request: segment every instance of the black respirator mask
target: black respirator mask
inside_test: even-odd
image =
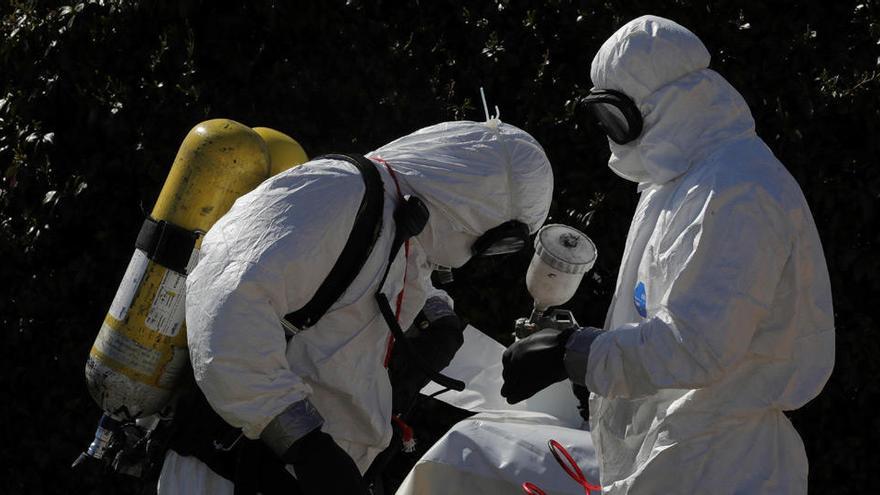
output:
[[[517,220],[511,220],[491,229],[478,238],[471,247],[473,257],[483,257],[514,253],[520,251],[528,244],[529,238],[529,229],[527,225]]]
[[[631,142],[640,136],[643,128],[643,122],[642,115],[632,99],[625,94],[616,90],[592,88],[587,97],[582,100],[588,113],[606,133],[611,140],[618,144],[623,145]]]
[[[519,252],[528,245],[530,233],[527,225],[519,221],[511,220],[493,228],[481,235],[471,246],[472,258],[481,257],[488,257]],[[442,285],[453,282],[453,275],[451,269],[447,267],[436,266],[434,273],[437,282]]]

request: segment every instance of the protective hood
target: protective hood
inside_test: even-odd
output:
[[[639,139],[625,145],[619,145],[609,140],[611,151],[609,166],[617,174],[631,181],[662,184],[678,177],[710,153],[729,142],[754,133],[754,121],[742,96],[721,76],[708,68],[710,56],[704,45],[692,32],[670,20],[654,16],[643,16],[624,25],[604,43],[592,61],[591,78],[595,88],[619,90],[633,99],[644,119],[644,129]]]
[[[458,268],[470,258],[470,247],[476,239],[490,229],[510,220],[518,220],[527,225],[532,233],[536,232],[547,216],[551,200],[553,183],[551,166],[542,147],[535,139],[523,130],[496,120],[485,122],[458,121],[438,124],[420,130],[387,144],[369,155],[385,159],[400,181],[404,194],[414,194],[425,202],[431,214],[426,230],[417,238],[431,263]]]

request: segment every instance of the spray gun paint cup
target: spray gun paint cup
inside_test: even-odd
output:
[[[593,242],[584,234],[578,230],[562,224],[549,224],[540,229],[535,240],[535,253],[528,268],[526,279],[527,287],[534,300],[535,311],[542,313],[551,307],[561,305],[571,299],[578,287],[585,273],[592,268],[597,257],[597,251]]]

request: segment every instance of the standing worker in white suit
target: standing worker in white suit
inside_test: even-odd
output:
[[[428,127],[390,143],[368,155],[379,174],[384,193],[381,229],[366,262],[342,295],[316,323],[286,340],[282,318],[308,303],[344,249],[365,193],[364,179],[353,164],[340,159],[318,159],[277,175],[239,199],[205,236],[199,262],[187,281],[186,311],[190,354],[196,382],[210,405],[226,423],[269,447],[295,477],[300,493],[366,493],[361,476],[390,441],[392,396],[387,368],[391,343],[388,323],[374,297],[379,291],[387,297],[400,327],[407,329],[433,292],[429,281],[433,269],[460,267],[472,257],[518,251],[547,218],[552,192],[552,170],[542,147],[526,132],[494,119],[487,122],[449,122]],[[159,493],[239,493],[241,487],[211,471],[201,460],[171,452],[165,461]],[[404,245],[388,265],[396,230],[403,226],[395,214],[405,197],[419,197],[429,213],[424,229]]]
[[[829,279],[817,229],[798,185],[755,132],[754,121],[742,96],[709,66],[710,55],[696,35],[668,19],[645,15],[626,24],[606,41],[592,61],[591,75],[594,86],[584,103],[610,137],[610,168],[623,178],[637,183],[641,196],[631,225],[615,291],[603,330],[587,327],[576,331],[544,330],[514,344],[506,353],[504,394],[512,403],[525,399],[552,382],[568,378],[589,388],[592,437],[598,455],[603,494],[695,493],[806,494],[808,465],[803,443],[784,412],[799,408],[820,393],[834,365],[834,325]]]

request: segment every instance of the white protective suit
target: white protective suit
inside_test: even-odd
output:
[[[593,394],[590,403],[592,435],[600,463],[602,493],[652,494],[807,493],[807,460],[802,441],[783,411],[798,409],[821,392],[834,364],[834,326],[829,279],[817,230],[799,186],[755,132],[753,119],[743,97],[709,66],[710,54],[694,34],[666,19],[646,15],[627,24],[604,43],[592,62],[591,75],[595,88],[615,89],[632,97],[645,119],[641,138],[624,146],[611,142],[610,168],[623,177],[638,182],[641,195],[629,232],[605,332],[591,344],[585,382]]]
[[[231,425],[242,428],[246,437],[257,439],[266,425],[292,403],[308,398],[325,420],[322,428],[352,457],[362,473],[391,439],[391,389],[384,363],[390,333],[374,298],[388,259],[393,233],[393,212],[399,200],[394,180],[384,165],[378,166],[385,188],[384,216],[381,234],[360,274],[318,323],[286,342],[280,318],[306,304],[327,275],[347,240],[365,189],[361,176],[350,163],[325,159],[313,161],[275,176],[238,200],[227,215],[220,219],[204,238],[200,260],[187,281],[186,312],[190,353],[196,380],[212,407]],[[487,123],[451,122],[431,126],[397,140],[366,156],[383,158],[394,171],[403,195],[414,195],[423,200],[431,213],[427,228],[396,256],[382,290],[394,304],[401,290],[404,294],[398,320],[407,329],[427,298],[431,271],[437,264],[457,268],[469,259],[471,243],[486,231],[509,220],[520,220],[534,233],[548,214],[552,191],[552,169],[541,146],[526,132],[493,119]],[[179,472],[180,456],[172,455],[165,468]]]

